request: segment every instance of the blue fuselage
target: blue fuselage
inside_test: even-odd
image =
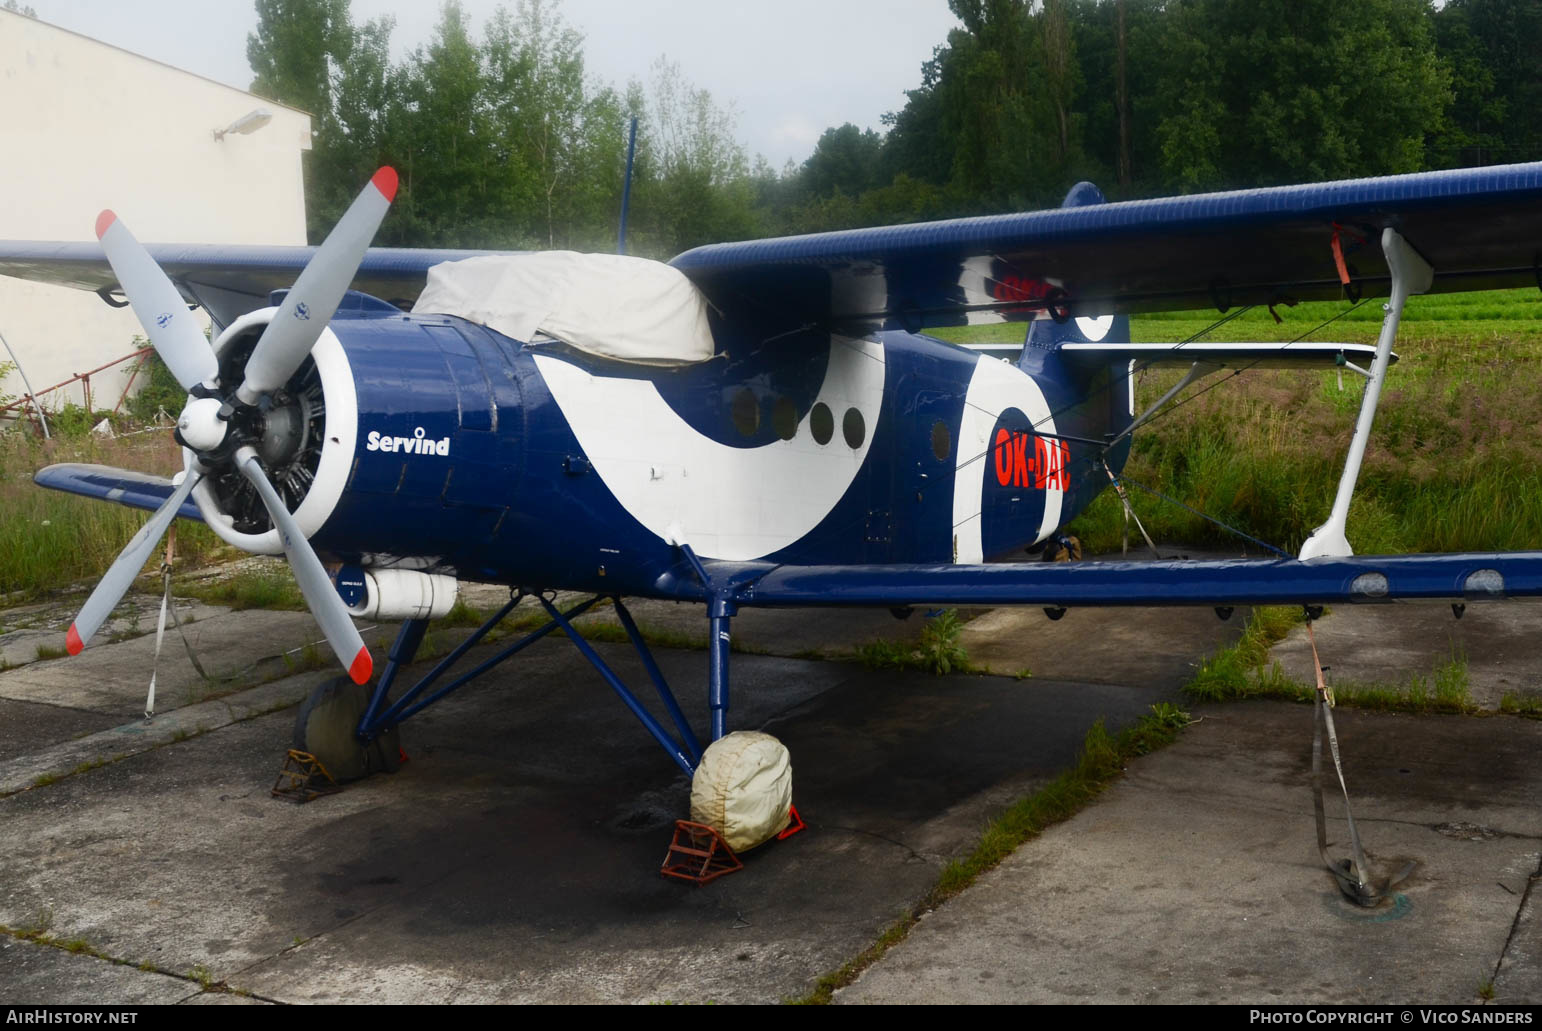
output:
[[[958,562],[956,483],[979,484],[978,547],[985,558],[1010,554],[1046,536],[1046,497],[1058,487],[1061,498],[1049,532],[1073,518],[1108,482],[1103,460],[1117,473],[1128,451],[1128,439],[1110,452],[1092,445],[1129,423],[1125,368],[1069,366],[1054,349],[1029,349],[1019,366],[1052,414],[1052,431],[1015,404],[972,422],[990,426],[983,449],[965,424],[966,402],[980,363],[1000,362],[928,337],[891,330],[865,339],[882,359],[876,410],[841,409],[818,400],[832,368],[832,336],[810,331],[757,346],[727,341],[712,361],[679,368],[626,364],[585,355],[559,344],[526,345],[454,316],[369,316],[336,319],[332,327],[347,354],[357,395],[358,440],[345,491],[313,544],[338,558],[377,566],[400,560],[478,581],[642,595],[670,594],[661,584],[682,570],[682,553],[634,502],[630,510],[604,455],[587,452],[540,365],[558,360],[608,384],[662,399],[666,416],[642,418],[626,407],[586,417],[591,444],[602,432],[634,445],[658,435],[660,453],[686,438],[712,457],[689,460],[662,452],[642,478],[675,476],[692,491],[694,512],[757,492],[756,510],[800,504],[799,483],[765,483],[756,469],[771,448],[801,446],[813,461],[861,455],[833,506],[810,517],[811,530],[753,559],[770,563],[822,564]],[[678,422],[663,434],[658,422]]]

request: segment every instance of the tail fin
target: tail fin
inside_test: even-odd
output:
[[[1130,343],[1130,326],[1128,316],[1111,314],[1099,317],[1083,316],[1067,319],[1063,324],[1046,315],[1036,318],[1030,323],[1018,365],[1025,371],[1032,372],[1040,369],[1045,355],[1059,349],[1064,343]],[[1084,181],[1078,183],[1069,190],[1062,204],[1063,209],[1107,202],[1097,185]]]

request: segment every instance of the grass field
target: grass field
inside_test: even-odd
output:
[[[1420,339],[1464,335],[1483,342],[1542,336],[1542,291],[1527,289],[1419,296],[1408,300],[1401,323],[1400,340],[1405,346]],[[1275,309],[1284,321],[1276,323],[1266,307],[1253,308],[1231,320],[1221,330],[1202,339],[1249,341],[1288,341],[1337,316],[1331,325],[1307,339],[1373,343],[1381,324],[1383,298],[1368,298],[1356,307],[1346,302],[1307,302]],[[1211,311],[1148,313],[1132,318],[1132,338],[1141,342],[1177,342],[1197,336],[1223,316]],[[955,342],[1020,342],[1025,332],[1021,323],[938,329],[933,335]]]
[[[1349,521],[1351,544],[1361,553],[1542,548],[1542,294],[1536,289],[1412,298],[1405,311],[1397,346],[1400,359],[1390,371]],[[1253,370],[1234,376],[1228,370],[1189,388],[1190,398],[1137,432],[1126,476],[1293,553],[1329,511],[1365,382],[1351,373],[1319,372]],[[1201,340],[1290,341],[1351,306],[1347,303],[1317,302],[1280,310],[1286,321],[1277,325],[1266,309],[1253,309]],[[1240,545],[1238,538],[1181,509],[1137,490],[1132,494],[1137,513],[1156,537],[1193,544]],[[1106,492],[1071,528],[1093,552],[1118,549],[1124,520],[1118,501]],[[1210,312],[1135,316],[1131,336],[1142,343],[1192,339],[1216,320]],[[1381,321],[1381,300],[1370,300],[1307,339],[1374,343]],[[954,342],[1021,340],[1023,327],[997,325],[938,332]],[[1154,400],[1179,378],[1176,370],[1148,370],[1137,374],[1137,408]]]

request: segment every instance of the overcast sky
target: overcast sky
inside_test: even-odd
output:
[[[957,23],[942,0],[608,0],[561,0],[558,6],[567,22],[585,35],[586,65],[591,75],[623,87],[629,78],[647,79],[649,66],[662,54],[679,63],[686,77],[738,112],[738,135],[752,155],[763,154],[778,169],[787,159],[802,162],[823,130],[846,122],[881,130],[880,115],[904,106],[904,91],[920,84],[920,66]],[[252,0],[26,0],[40,19],[245,90],[253,77],[245,57],[246,36],[256,28]],[[352,0],[355,23],[390,13],[397,20],[392,42],[398,58],[430,40],[441,6],[427,0]],[[463,0],[477,37],[499,0]]]

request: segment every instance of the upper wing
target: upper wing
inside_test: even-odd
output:
[[[810,322],[907,329],[992,320],[1052,303],[1076,316],[1339,297],[1341,289],[1332,243],[1336,235],[1357,288],[1372,293],[1384,290],[1389,277],[1378,239],[1381,228],[1394,226],[1435,268],[1434,292],[1509,287],[1539,282],[1538,240],[1542,240],[1542,162],[1109,204],[1083,202],[1096,191],[1087,186],[1071,191],[1081,207],[705,246],[686,252],[673,260],[724,313],[770,332]],[[190,301],[202,303],[222,324],[265,303],[270,290],[290,285],[313,251],[312,247],[154,245],[148,249]],[[102,291],[116,282],[96,243],[0,242],[0,274]],[[499,251],[370,249],[352,285],[387,300],[414,300],[432,264]]]
[[[1542,237],[1542,166],[1541,162],[1118,203],[1085,203],[1091,188],[1073,190],[1068,202],[1084,205],[1053,210],[706,246],[686,252],[673,260],[724,311],[775,325],[833,321],[906,329],[1000,319],[1003,312],[1043,306],[1048,294],[1075,315],[1204,308],[1340,297],[1342,288],[1332,245],[1336,232],[1351,278],[1367,293],[1385,292],[1390,277],[1380,246],[1380,229],[1396,228],[1435,269],[1434,292],[1540,285],[1538,247]]]
[[[156,244],[146,248],[188,301],[203,305],[220,324],[227,325],[246,312],[267,306],[270,291],[291,286],[315,251],[313,247]],[[0,274],[99,292],[115,289],[118,282],[98,243],[0,242]],[[480,255],[511,252],[455,250],[370,248],[353,281],[353,288],[390,301],[413,302],[423,287],[429,266]]]

